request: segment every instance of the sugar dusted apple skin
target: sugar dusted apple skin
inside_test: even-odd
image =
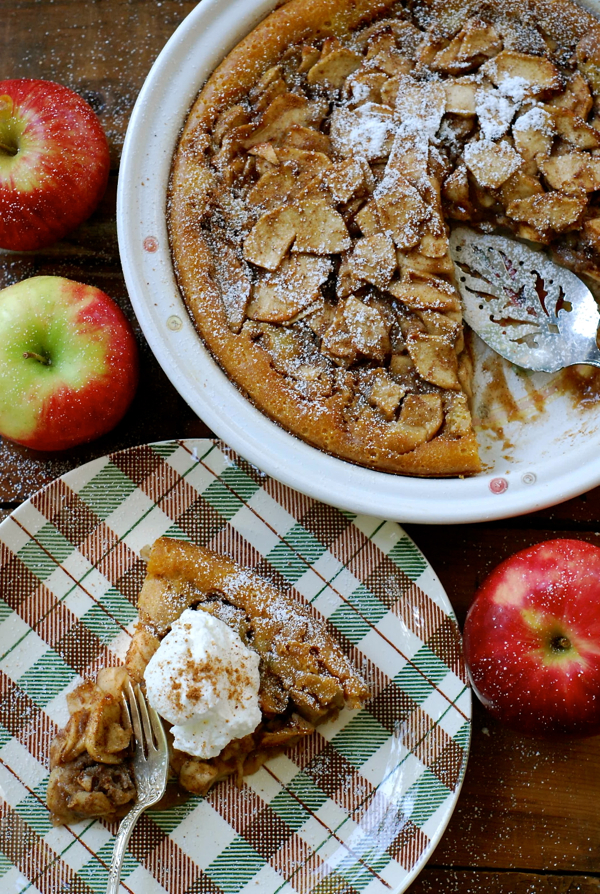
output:
[[[464,630],[465,658],[475,693],[494,717],[519,731],[540,736],[586,736],[600,733],[600,549],[579,540],[558,539],[541,543],[517,553],[500,564],[483,582],[467,615]]]
[[[126,317],[110,297],[96,288],[59,277],[42,276],[28,279],[0,291],[0,435],[32,449],[48,451],[62,450],[94,439],[112,429],[124,415],[134,396],[138,380],[138,354],[135,338]]]
[[[106,189],[110,167],[109,147],[99,120],[90,105],[75,92],[64,86],[52,82],[33,79],[0,80],[0,247],[15,251],[36,250],[56,242],[86,219],[96,208]]]

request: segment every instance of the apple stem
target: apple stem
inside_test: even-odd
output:
[[[556,651],[560,652],[567,651],[571,645],[570,641],[567,636],[561,635],[557,635],[552,641],[552,648]]]
[[[23,353],[23,358],[27,359],[31,358],[36,360],[44,365],[49,366],[51,365],[51,360],[35,352],[27,351]]]

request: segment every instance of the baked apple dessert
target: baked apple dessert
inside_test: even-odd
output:
[[[527,3],[444,0],[292,0],[275,11],[233,49],[203,87],[186,120],[173,161],[168,216],[172,254],[180,289],[199,333],[223,370],[259,409],[296,436],[337,457],[385,471],[419,476],[455,476],[476,473],[481,467],[469,409],[473,368],[465,342],[455,269],[448,248],[448,228],[453,221],[512,232],[517,237],[549,246],[564,265],[598,277],[600,240],[600,131],[594,103],[600,87],[600,23],[569,0],[531,0]]]
[[[139,620],[123,667],[103,670],[95,681],[85,681],[68,698],[70,720],[53,742],[47,801],[55,822],[72,822],[89,817],[117,818],[129,810],[136,794],[131,765],[132,732],[122,693],[128,679],[146,689],[149,702],[166,721],[171,741],[171,770],[185,790],[202,795],[226,776],[241,777],[257,770],[270,756],[312,734],[316,726],[335,717],[343,707],[359,708],[369,696],[368,688],[325,625],[314,617],[308,608],[225,556],[183,541],[163,537],[155,542],[149,555],[147,575],[138,599]]]

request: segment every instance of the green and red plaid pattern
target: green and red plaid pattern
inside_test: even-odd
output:
[[[308,604],[331,628],[371,685],[373,697],[362,711],[346,712],[285,754],[271,760],[238,789],[232,780],[221,784],[205,798],[180,799],[168,809],[147,811],[133,832],[124,869],[122,890],[136,894],[389,894],[404,891],[433,850],[455,805],[466,764],[470,733],[470,699],[457,624],[444,591],[420,552],[397,524],[337,510],[294,491],[261,473],[217,440],[187,440],[153,444],[106,456],[62,476],[17,509],[0,527],[0,890],[49,894],[104,894],[116,827],[98,821],[57,828],[51,826],[45,804],[49,742],[68,717],[64,693],[102,667],[121,662],[129,644],[145,567],[139,552],[161,535],[183,538],[226,553]]]

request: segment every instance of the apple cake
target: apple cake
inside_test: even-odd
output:
[[[169,538],[159,538],[149,553],[147,575],[138,599],[139,619],[123,667],[103,669],[95,681],[87,680],[68,696],[70,719],[51,745],[51,772],[46,799],[55,823],[74,822],[93,816],[113,820],[127,812],[137,796],[131,763],[132,732],[122,693],[127,680],[143,685],[147,666],[176,621],[187,609],[208,613],[232,629],[246,647],[258,655],[260,721],[252,733],[229,742],[216,757],[205,759],[171,748],[171,770],[185,790],[203,795],[215,784],[233,773],[238,779],[258,769],[270,756],[312,734],[318,724],[336,717],[342,707],[358,708],[369,698],[368,688],[327,628],[305,606],[229,558],[189,543]]]
[[[455,271],[448,247],[449,222],[511,231],[516,237],[546,245],[565,266],[599,277],[600,223],[600,122],[593,105],[600,88],[600,25],[595,18],[568,0],[405,0],[292,0],[274,11],[229,53],[201,90],[184,124],[173,161],[167,209],[171,251],[181,293],[203,341],[228,376],[259,409],[290,432],[318,448],[349,461],[400,474],[447,477],[475,473],[481,468],[469,410],[472,368],[465,342]]]

